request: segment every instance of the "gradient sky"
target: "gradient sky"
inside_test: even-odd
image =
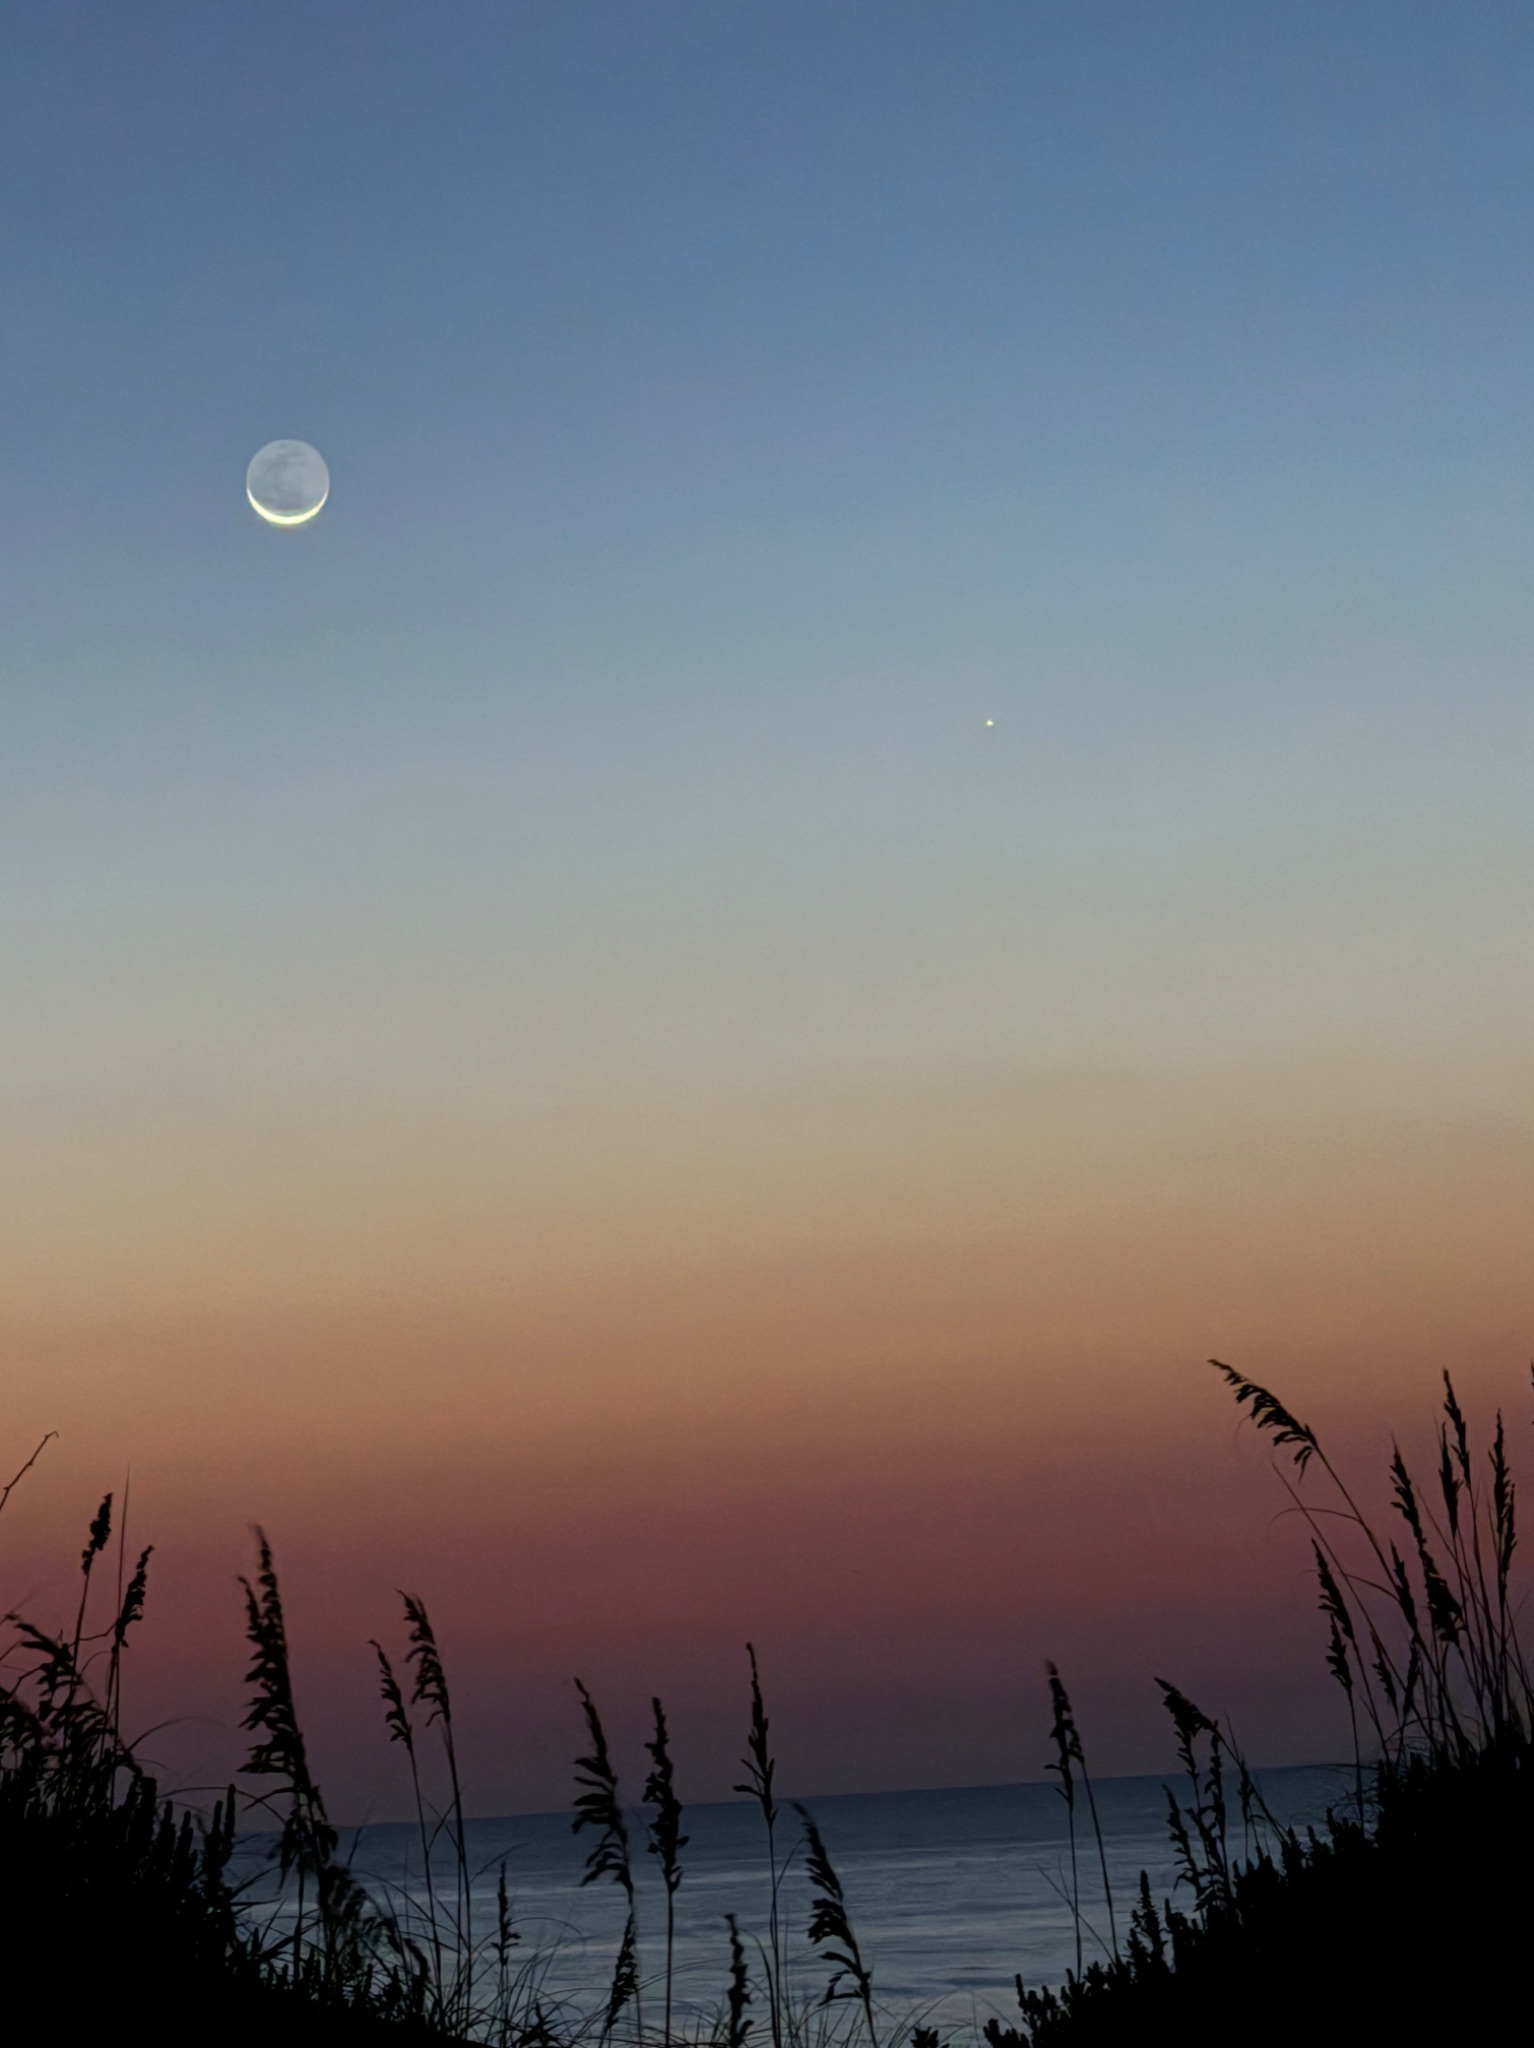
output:
[[[260,1518],[284,1569],[319,1773],[345,1811],[389,1811],[399,1789],[372,1716],[368,1650],[401,1583],[425,1595],[447,1640],[481,1811],[562,1797],[579,1669],[622,1729],[664,1688],[691,1797],[722,1793],[740,1744],[743,1638],[761,1648],[790,1777],[806,1791],[1021,1778],[1043,1764],[1042,1657],[1065,1661],[1103,1768],[1161,1767],[1152,1670],[1231,1710],[1258,1757],[1321,1755],[1337,1738],[1298,1541],[1201,1358],[1232,1355],[1366,1459],[1426,1416],[1438,1367],[1514,1405],[1534,1334],[1530,882],[1534,867],[1534,16],[1521,4],[1083,0],[257,4],[12,0],[0,25],[0,1393],[12,1466],[46,1427],[62,1433],[0,1530],[4,1601],[63,1604],[88,1513],[131,1464],[136,1532],[161,1546],[132,1696],[145,1721],[181,1711],[179,1769],[227,1769],[242,1668],[233,1584]],[[282,435],[322,449],[334,492],[312,530],[264,530],[243,500],[249,455]]]

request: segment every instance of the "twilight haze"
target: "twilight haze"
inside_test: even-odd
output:
[[[396,1634],[395,1586],[425,1595],[450,1659],[478,1811],[547,1806],[566,1794],[578,1670],[624,1738],[656,1689],[673,1713],[687,1797],[721,1796],[742,1745],[745,1637],[760,1650],[788,1779],[808,1791],[1037,1777],[1044,1757],[1043,1657],[1063,1662],[1101,1769],[1163,1765],[1153,1671],[1225,1709],[1259,1760],[1326,1755],[1339,1738],[1300,1541],[1203,1357],[1232,1357],[1360,1457],[1426,1418],[1444,1364],[1476,1401],[1515,1400],[1534,1334],[1530,879],[1534,866],[1534,13],[1504,4],[855,0],[181,4],[14,0],[0,28],[0,607],[5,715],[0,816],[0,1361],[7,1468],[60,1432],[5,1515],[0,1601],[63,1610],[88,1515],[131,1466],[133,1538],[158,1544],[129,1703],[187,1778],[229,1768],[244,1669],[236,1588],[259,1519],[277,1547],[318,1771],[340,1812],[399,1810],[366,1638]],[[288,436],[323,450],[335,496],[302,533],[262,527],[242,489],[252,451]]]

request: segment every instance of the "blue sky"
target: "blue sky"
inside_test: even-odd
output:
[[[157,737],[215,762],[230,749],[345,748],[459,728],[467,746],[513,711],[556,744],[606,718],[693,716],[812,750],[887,706],[919,730],[996,714],[1044,735],[1274,733],[1346,697],[1410,714],[1441,688],[1432,642],[1475,634],[1502,711],[1516,690],[1495,659],[1527,628],[1530,28],[1516,7],[866,6],[292,7],[17,7],[9,17],[3,98],[7,268],[3,569],[13,655],[46,673],[51,708],[24,708],[12,762],[113,755]],[[227,483],[263,439],[290,432],[321,444],[336,474],[335,516],[300,558],[254,548]],[[324,645],[324,675],[282,659],[283,635],[308,630]]]
[[[833,956],[901,868],[938,925],[973,884],[1133,896],[1152,871],[1177,892],[1217,845],[1260,892],[1299,832],[1336,864],[1360,831],[1388,872],[1466,834],[1480,789],[1495,831],[1513,830],[1529,711],[1529,93],[1534,35],[1518,8],[1476,6],[588,6],[20,7],[9,15],[0,136],[8,217],[0,528],[9,801],[24,860],[133,922],[245,871],[252,918],[291,929],[353,857],[352,806],[371,810],[380,900],[409,872],[453,899],[515,872],[551,921],[634,929],[636,873],[658,900],[728,870],[770,925],[839,901],[823,949]],[[254,447],[287,433],[315,440],[336,478],[324,521],[301,537],[254,533],[238,484]],[[497,813],[469,845],[422,814]]]

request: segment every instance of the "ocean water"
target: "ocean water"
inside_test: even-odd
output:
[[[1053,1784],[1028,1783],[958,1789],[828,1797],[807,1801],[837,1869],[880,2008],[892,2023],[922,2019],[964,2030],[1016,2012],[1015,1976],[1031,1987],[1060,1983],[1076,1958],[1065,1807]],[[473,1821],[467,1833],[478,1929],[488,1934],[495,1924],[497,1872],[503,1863],[519,1942],[514,1956],[536,1974],[545,2001],[590,2010],[604,1999],[624,1923],[624,1901],[611,1882],[584,1888],[579,1880],[593,1834],[573,1835],[568,1812]],[[749,1947],[768,1932],[768,1893],[760,1812],[746,1801],[688,1807],[683,1882],[675,1898],[678,2005],[699,2014],[720,2006],[730,1965],[725,1914],[735,1914]],[[1175,1871],[1165,1823],[1166,1795],[1162,1778],[1119,1778],[1094,1785],[1121,1935],[1144,1869],[1158,1900],[1174,1894]],[[367,1827],[346,1840],[355,1872],[376,1895],[408,1910],[422,1897],[420,1846],[414,1829],[394,1824]],[[1317,1821],[1347,1793],[1347,1780],[1335,1769],[1297,1768],[1259,1773],[1263,1795],[1280,1821]],[[810,1892],[800,1855],[794,1856],[780,1894],[795,1997],[818,1997],[828,1974],[805,1942]],[[643,1976],[650,1996],[662,1958],[664,1892],[637,1818],[632,1824]],[[1088,1959],[1101,1952],[1109,1926],[1095,1842],[1078,1805],[1078,1857]],[[778,1823],[780,1849],[794,1846],[800,1830],[792,1805],[785,1804]],[[247,1857],[265,1853],[254,1839],[244,1845]]]

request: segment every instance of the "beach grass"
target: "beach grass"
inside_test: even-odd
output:
[[[1395,1528],[1377,1528],[1313,1431],[1268,1390],[1218,1359],[1213,1367],[1274,1449],[1279,1480],[1308,1532],[1329,1669],[1345,1695],[1353,1733],[1352,1796],[1332,1811],[1324,1829],[1300,1832],[1275,1821],[1230,1734],[1168,1681],[1160,1681],[1186,1789],[1168,1794],[1168,1825],[1178,1861],[1180,1901],[1156,1902],[1143,1881],[1124,1944],[1055,1987],[1019,1990],[1018,2023],[987,2026],[989,2048],[1071,2048],[1144,2040],[1192,2043],[1493,2040],[1521,2021],[1527,1998],[1523,1965],[1534,1898],[1534,1690],[1518,1631],[1512,1569],[1517,1545],[1516,1494],[1502,1414],[1479,1451],[1446,1373],[1433,1481],[1421,1486],[1397,1446],[1388,1465]],[[1072,1769],[1085,1774],[1079,1742],[1062,1741],[1056,1700],[1056,1738],[1066,1799]]]
[[[402,1593],[404,1647],[395,1658],[374,1640],[386,1738],[405,1751],[420,1870],[390,1892],[365,1886],[347,1862],[312,1766],[295,1702],[281,1589],[271,1546],[258,1530],[256,1570],[243,1586],[249,1647],[246,1789],[232,1788],[204,1815],[166,1800],[120,1733],[122,1656],[147,1600],[151,1551],[129,1558],[119,1521],[114,1589],[100,1586],[115,1533],[110,1495],[89,1524],[73,1623],[56,1634],[12,1613],[0,1691],[0,1937],[10,1952],[13,2008],[92,2036],[152,1996],[163,2041],[473,2041],[494,2048],[910,2048],[951,2048],[954,2032],[883,2006],[850,1899],[812,1813],[780,1805],[761,1669],[749,1645],[742,1792],[761,1813],[763,1920],[755,1932],[724,1916],[717,2002],[677,2000],[674,1909],[688,1842],[665,1709],[655,1698],[639,1807],[630,1812],[596,1700],[577,1679],[574,1702],[587,1739],[576,1761],[572,1829],[590,1837],[582,1882],[617,1887],[625,1919],[605,1991],[582,2005],[548,1994],[549,1957],[521,1943],[502,1866],[487,1914],[485,1874],[471,1868],[448,1673],[424,1600]],[[1375,1525],[1311,1428],[1234,1366],[1211,1363],[1270,1447],[1280,1483],[1308,1533],[1327,1665],[1344,1695],[1354,1736],[1349,1790],[1322,1827],[1301,1831],[1275,1819],[1232,1735],[1170,1680],[1159,1680],[1181,1781],[1166,1794],[1175,1894],[1115,1899],[1084,1742],[1064,1677],[1045,1667],[1050,1767],[1063,1803],[1075,1963],[1058,1986],[1017,1985],[1016,2014],[984,2024],[984,2048],[1088,2048],[1091,2043],[1487,2038],[1522,1991],[1521,1959],[1534,1900],[1534,1691],[1517,1627],[1515,1478],[1501,1414],[1480,1448],[1446,1375],[1434,1473],[1425,1485],[1393,1451],[1388,1526]],[[656,1865],[665,1901],[658,1963],[643,1955],[636,1906],[636,1836]],[[260,1895],[232,1875],[236,1838],[264,1826],[272,1868]],[[810,1888],[798,1941],[784,1919],[784,1879],[796,1862]],[[37,1462],[42,1445],[0,1492],[0,1507]]]

